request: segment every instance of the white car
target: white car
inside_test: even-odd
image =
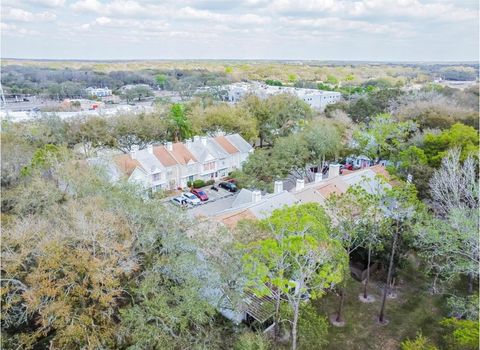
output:
[[[193,194],[189,192],[185,192],[181,194],[186,200],[188,204],[195,205],[199,205],[201,202],[199,198]]]
[[[178,206],[185,206],[187,203],[187,199],[183,196],[177,196],[179,197],[172,198],[171,201],[174,204]]]

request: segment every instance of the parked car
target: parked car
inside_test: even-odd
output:
[[[230,182],[221,182],[218,186],[230,192],[236,192],[237,190],[237,188],[235,184]]]
[[[204,191],[200,189],[192,189],[190,192],[194,194],[196,196],[202,201],[207,201],[209,199],[207,193]]]
[[[201,203],[200,199],[192,193],[188,192],[185,192],[181,194],[186,200],[186,201],[188,204],[197,205]]]
[[[177,196],[179,197],[172,198],[170,201],[174,204],[178,206],[185,206],[187,204],[187,200],[186,198],[182,196]]]

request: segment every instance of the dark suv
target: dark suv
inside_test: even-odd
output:
[[[237,190],[237,188],[235,184],[230,182],[221,182],[218,186],[230,192],[236,192]]]

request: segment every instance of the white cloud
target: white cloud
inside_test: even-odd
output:
[[[110,16],[123,16],[127,17],[146,16],[152,16],[159,7],[154,5],[147,4],[143,5],[136,1],[128,0],[115,0],[106,3],[102,3],[97,0],[80,0],[71,5],[72,10],[79,13],[91,13],[102,14]]]
[[[40,22],[53,21],[56,19],[56,15],[54,13],[48,12],[33,13],[19,8],[7,7],[2,10],[2,19],[7,21],[30,22]]]
[[[95,19],[96,23],[97,23],[101,25],[103,25],[107,24],[111,22],[111,19],[107,17],[99,17]]]
[[[457,6],[455,3],[446,3],[442,1],[438,1],[429,3],[423,3],[418,0],[365,0],[357,1],[335,0],[277,0],[271,2],[268,8],[272,11],[283,14],[297,14],[300,16],[336,15],[342,17],[369,17],[379,21],[386,17],[402,17],[424,19],[430,19],[446,21],[456,21],[477,18],[477,14],[474,10]]]
[[[14,24],[12,24],[1,22],[0,24],[0,28],[2,32],[2,35],[11,36],[18,36],[22,37],[26,35],[34,35],[38,33],[38,32],[26,28],[20,27]]]
[[[281,58],[284,54],[289,57],[325,57],[316,54],[333,56],[340,52],[348,56],[387,58],[393,50],[398,50],[393,54],[415,57],[419,51],[425,57],[431,47],[433,58],[445,51],[445,47],[455,46],[451,51],[465,52],[465,57],[478,57],[478,5],[472,5],[472,0],[250,0],[237,0],[233,2],[222,0],[2,0],[2,19],[7,26],[19,25],[24,21],[26,27],[37,30],[47,39],[58,37],[64,38],[51,43],[52,47],[64,47],[67,55],[71,54],[69,50],[70,40],[81,42],[94,42],[115,56],[117,51],[112,48],[123,48],[124,40],[136,44],[122,50],[123,54],[140,55],[140,52],[173,52],[177,55],[200,57],[225,53],[228,58],[237,53],[238,57],[267,57]],[[9,46],[24,47],[23,51],[28,51],[29,45],[23,41],[13,42]],[[53,21],[47,26],[40,22]],[[4,31],[14,31],[11,26]]]
[[[54,8],[63,7],[65,4],[65,0],[24,0],[24,2],[43,7]]]

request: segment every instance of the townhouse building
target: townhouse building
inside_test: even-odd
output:
[[[229,172],[241,168],[242,164],[253,151],[253,147],[238,134],[224,135],[214,137],[196,136],[192,139],[176,143],[168,142],[162,145],[150,145],[141,150],[133,146],[131,153],[114,156],[108,166],[113,179],[126,178],[132,182],[140,183],[145,187],[153,190],[182,188],[187,186],[187,182],[199,179],[206,181],[219,179],[227,176]]]

